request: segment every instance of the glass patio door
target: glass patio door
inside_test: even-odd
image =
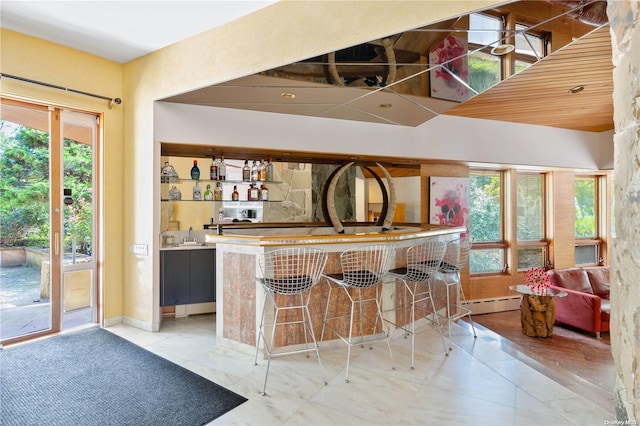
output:
[[[94,179],[95,172],[94,151],[96,135],[96,117],[93,115],[69,111],[62,111],[61,119],[62,137],[62,187],[63,195],[61,238],[63,255],[61,267],[62,274],[61,291],[62,330],[97,322],[94,247],[95,214]]]
[[[46,333],[53,329],[53,301],[51,297],[51,205],[50,170],[52,149],[49,131],[49,118],[53,113],[44,106],[15,103],[2,99],[0,119],[0,341],[5,342],[25,336]]]
[[[97,124],[95,115],[75,112],[3,99],[0,122],[0,342],[5,343],[36,337],[97,321],[97,304],[95,248],[96,218],[96,154]]]

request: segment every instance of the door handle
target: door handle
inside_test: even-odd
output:
[[[54,234],[54,253],[57,257],[59,254],[59,234],[60,233],[56,232]]]

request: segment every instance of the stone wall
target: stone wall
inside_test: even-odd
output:
[[[335,192],[335,204],[336,212],[341,221],[356,221],[355,196],[355,189],[356,167],[353,166],[346,169],[338,181]],[[312,186],[313,208],[312,221],[329,223],[329,218],[324,217],[322,209],[322,201],[324,187],[327,183],[329,177],[334,170],[342,165],[336,165],[314,164],[312,174]]]
[[[612,306],[611,343],[616,372],[616,416],[620,424],[636,425],[640,419],[640,377],[637,373],[640,367],[640,263],[640,80],[637,76],[640,72],[640,4],[635,0],[609,0],[607,10],[611,25],[612,47],[614,70],[614,111],[615,133],[614,139],[615,227],[616,237],[613,242],[611,301]]]
[[[274,180],[278,182],[277,184],[269,184],[269,200],[281,200],[281,202],[272,202],[264,203],[263,209],[263,222],[307,222],[311,221],[312,207],[311,187],[312,173],[312,165],[307,163],[274,163]]]

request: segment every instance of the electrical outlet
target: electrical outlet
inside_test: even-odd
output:
[[[131,253],[138,255],[147,256],[148,254],[148,245],[146,244],[131,244],[130,249]]]

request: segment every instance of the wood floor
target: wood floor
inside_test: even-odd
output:
[[[572,390],[609,411],[615,406],[614,390],[614,366],[611,350],[609,332],[602,333],[602,339],[597,339],[594,334],[588,333],[558,324],[554,325],[553,336],[546,338],[529,337],[523,334],[520,324],[520,310],[510,311],[472,316],[480,337],[486,340],[494,340],[500,344],[503,350]]]

